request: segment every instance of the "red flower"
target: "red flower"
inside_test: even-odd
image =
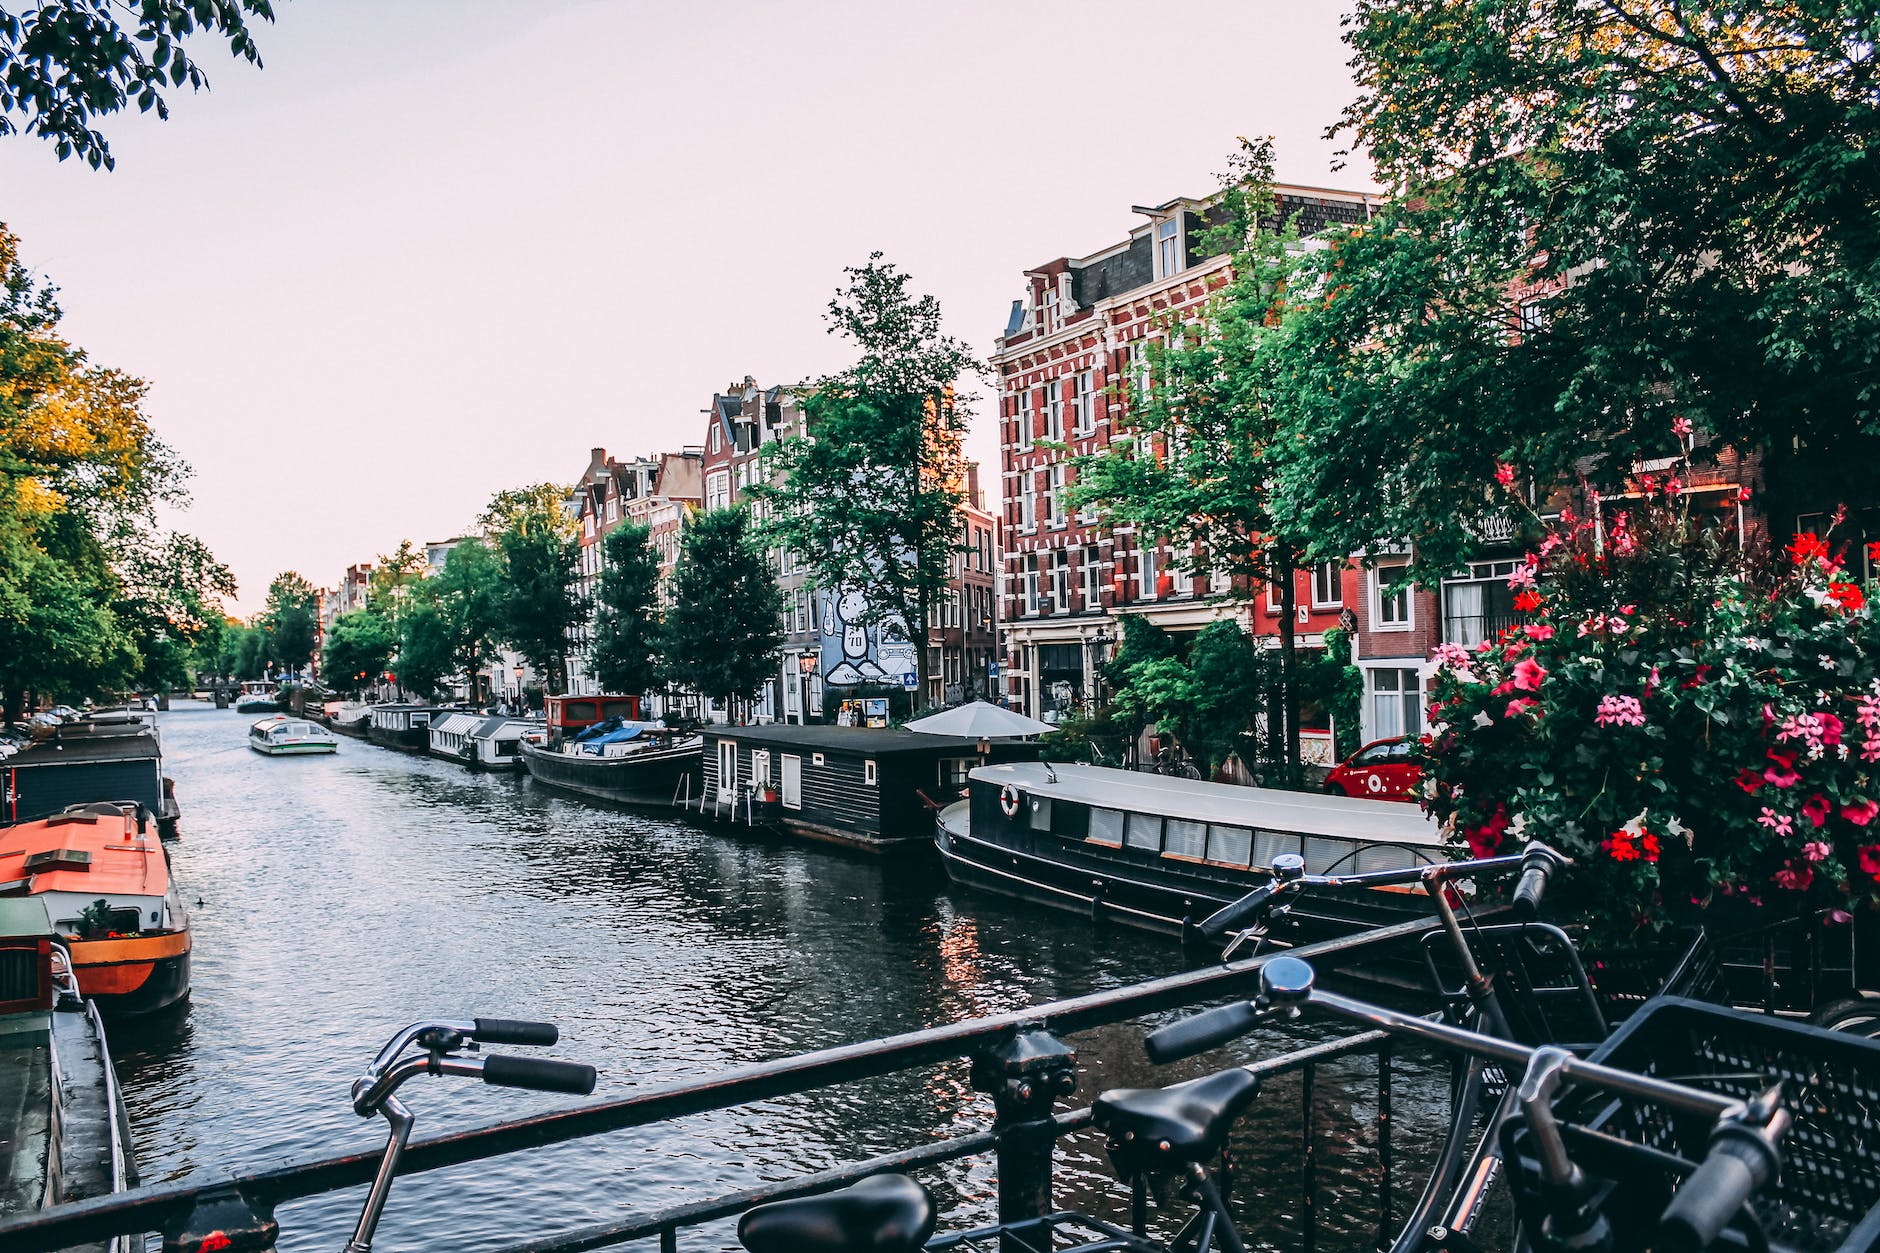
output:
[[[1687,690],[1700,686],[1705,680],[1712,667],[1708,664],[1698,664],[1694,669],[1693,675],[1680,684],[1681,688]]]
[[[1513,682],[1517,690],[1531,692],[1538,692],[1548,672],[1531,658],[1520,660],[1513,668]]]
[[[1827,595],[1846,612],[1858,612],[1865,604],[1865,597],[1860,587],[1851,583],[1831,583]]]
[[[1465,829],[1465,837],[1473,856],[1479,859],[1496,855],[1502,844],[1502,836],[1510,822],[1504,805],[1498,805],[1493,815],[1485,822],[1475,827]]]
[[[1829,551],[1827,544],[1813,532],[1796,534],[1787,548],[1795,565],[1804,565],[1816,560],[1826,560]]]
[[[1803,803],[1802,810],[1803,814],[1816,829],[1824,825],[1832,810],[1831,804],[1823,795],[1816,793]]]
[[[1633,842],[1631,834],[1623,830],[1612,832],[1602,844],[1602,848],[1614,861],[1625,862],[1639,860],[1641,853]]]
[[[1524,589],[1516,593],[1513,599],[1513,607],[1520,612],[1533,612],[1539,609],[1543,602],[1538,592],[1532,589]]]
[[[1647,831],[1642,833],[1640,843],[1646,861],[1655,863],[1658,859],[1660,852],[1660,844],[1657,836],[1653,833]]]
[[[1745,768],[1739,772],[1735,781],[1738,786],[1747,793],[1754,794],[1762,787],[1765,781],[1760,773],[1751,768]]]
[[[1880,564],[1880,541],[1874,541],[1867,544],[1867,551],[1869,559],[1876,564]]]
[[[1858,857],[1860,869],[1871,877],[1880,880],[1880,844],[1862,846],[1858,852]]]
[[[1841,816],[1855,826],[1866,827],[1880,812],[1880,803],[1869,798],[1860,801],[1846,804],[1841,807]]]

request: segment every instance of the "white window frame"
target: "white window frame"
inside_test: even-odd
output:
[[[1034,533],[1037,529],[1036,500],[1033,490],[1032,476],[1030,472],[1022,472],[1018,478],[1019,528],[1022,533]]]
[[[1337,561],[1327,561],[1314,566],[1312,570],[1311,603],[1315,609],[1337,608],[1342,602],[1342,571],[1344,563]],[[1330,598],[1322,598],[1320,582],[1322,576],[1329,578]]]
[[[878,765],[876,759],[864,759],[864,786],[878,786],[879,779]]]
[[[1177,214],[1155,222],[1153,240],[1157,278],[1169,278],[1186,268],[1183,263],[1183,232],[1181,215]]]
[[[1047,471],[1047,489],[1046,494],[1048,523],[1052,528],[1063,528],[1067,523],[1064,495],[1066,487],[1066,471],[1062,462],[1050,466]]]
[[[1370,720],[1370,738],[1384,738],[1405,735],[1420,735],[1424,728],[1424,684],[1422,670],[1414,665],[1380,665],[1366,668],[1366,695]],[[1393,687],[1387,690],[1379,687],[1379,678],[1386,674],[1393,676]],[[1382,716],[1382,709],[1387,703],[1396,706],[1393,715],[1388,718]],[[1402,687],[1406,675],[1414,687]]]
[[[802,810],[801,787],[801,756],[796,754],[781,754],[780,759],[779,791],[780,801],[783,808],[794,810]],[[795,778],[793,788],[792,783],[793,766]]]
[[[751,754],[751,783],[754,788],[763,788],[771,782],[770,765],[770,750],[753,750]]]
[[[1032,388],[1022,388],[1015,395],[1017,427],[1015,446],[1018,451],[1029,451],[1033,446],[1032,424],[1031,419],[1033,407],[1031,403]]]
[[[1407,584],[1399,594],[1402,598],[1403,612],[1401,620],[1388,620],[1385,613],[1386,599],[1385,590],[1394,582],[1401,578],[1408,562],[1398,560],[1377,565],[1370,571],[1372,624],[1373,631],[1412,631],[1415,625],[1415,603],[1414,588]]]
[[[1139,586],[1138,599],[1153,599],[1156,593],[1156,585],[1158,576],[1157,565],[1157,549],[1151,545],[1138,549],[1137,578]]]
[[[1094,433],[1095,427],[1094,402],[1094,376],[1092,370],[1084,370],[1076,374],[1074,381],[1073,408],[1073,421],[1075,434],[1082,436]]]
[[[1097,549],[1093,547],[1082,549],[1082,583],[1085,600],[1086,611],[1095,611],[1101,606],[1101,568]]]
[[[1045,403],[1047,438],[1054,442],[1063,442],[1065,437],[1064,422],[1063,379],[1053,379],[1046,389]]]

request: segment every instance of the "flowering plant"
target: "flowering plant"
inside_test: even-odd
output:
[[[1880,904],[1880,627],[1832,535],[1798,535],[1782,550],[1739,544],[1734,500],[1721,512],[1696,509],[1675,480],[1638,499],[1606,503],[1597,522],[1566,512],[1510,580],[1529,620],[1473,647],[1440,646],[1430,712],[1435,732],[1423,752],[1430,808],[1471,856],[1510,851],[1518,839],[1542,838],[1576,859],[1566,901],[1608,941],[1654,927],[1689,905],[1708,906],[1726,898],[1779,911],[1846,911]]]

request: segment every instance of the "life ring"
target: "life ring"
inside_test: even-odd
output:
[[[1000,792],[1000,805],[1003,813],[1009,818],[1018,816],[1020,802],[1020,793],[1014,785],[1003,785]]]

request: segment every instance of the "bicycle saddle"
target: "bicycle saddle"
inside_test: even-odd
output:
[[[932,1233],[936,1222],[935,1207],[925,1187],[904,1175],[886,1174],[871,1177],[831,1193],[775,1202],[753,1208],[742,1217],[738,1230],[739,1241],[752,1253],[918,1253]]]
[[[1261,1087],[1260,1077],[1243,1069],[1236,1068],[1161,1089],[1115,1090],[1101,1094],[1093,1104],[1093,1123],[1108,1135],[1110,1152],[1120,1171],[1132,1174],[1205,1160],[1219,1151],[1234,1120],[1253,1102]]]

